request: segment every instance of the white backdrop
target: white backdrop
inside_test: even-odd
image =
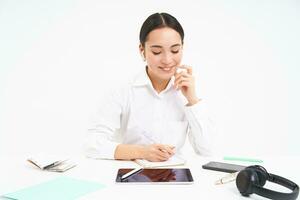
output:
[[[300,17],[300,1],[240,1],[236,0],[222,1],[173,1],[100,1],[94,0],[18,1],[0,0],[0,154],[47,152],[79,153],[82,149],[83,139],[86,133],[89,117],[97,108],[110,90],[121,85],[145,66],[138,52],[138,41],[139,29],[146,17],[155,12],[168,12],[176,17],[184,27],[186,35],[185,42],[184,63],[193,66],[198,75],[197,84],[201,97],[208,100],[219,130],[215,145],[218,153],[225,155],[300,155],[299,117],[300,109],[299,79],[300,31],[299,25]]]

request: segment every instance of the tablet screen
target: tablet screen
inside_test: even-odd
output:
[[[139,172],[125,179],[121,179],[122,176],[127,173],[133,170],[133,169],[126,168],[128,169],[123,168],[118,170],[118,173],[116,178],[116,182],[119,183],[123,182],[126,183],[127,182],[132,183],[176,183],[193,183],[193,178],[189,169],[185,168],[177,168],[169,169],[171,168],[153,169],[143,169]]]

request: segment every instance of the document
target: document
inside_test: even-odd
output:
[[[173,155],[169,160],[161,162],[152,162],[142,159],[136,159],[135,162],[140,165],[144,168],[153,168],[164,167],[175,166],[184,165],[186,161],[184,159],[177,155]]]

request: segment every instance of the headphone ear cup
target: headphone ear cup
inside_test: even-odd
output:
[[[258,175],[257,174],[255,170],[251,168],[245,168],[245,169],[239,172],[236,179],[236,185],[240,193],[244,196],[248,196],[253,193],[253,189],[254,185],[259,185]]]
[[[258,179],[258,185],[262,187],[264,186],[267,180],[269,180],[269,175],[266,169],[263,167],[259,165],[255,165],[247,167],[247,169],[252,169],[257,173]]]
[[[264,167],[258,165],[257,167],[258,171],[257,171],[259,178],[259,183],[262,188],[265,184],[268,179],[269,181],[269,175],[267,171]]]

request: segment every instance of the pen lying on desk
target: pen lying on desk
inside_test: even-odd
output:
[[[136,174],[143,170],[143,168],[137,168],[121,176],[121,180],[124,180],[134,175],[135,174]]]
[[[251,158],[237,157],[226,156],[222,159],[232,161],[234,161],[250,162],[262,163],[263,161],[264,160]]]

